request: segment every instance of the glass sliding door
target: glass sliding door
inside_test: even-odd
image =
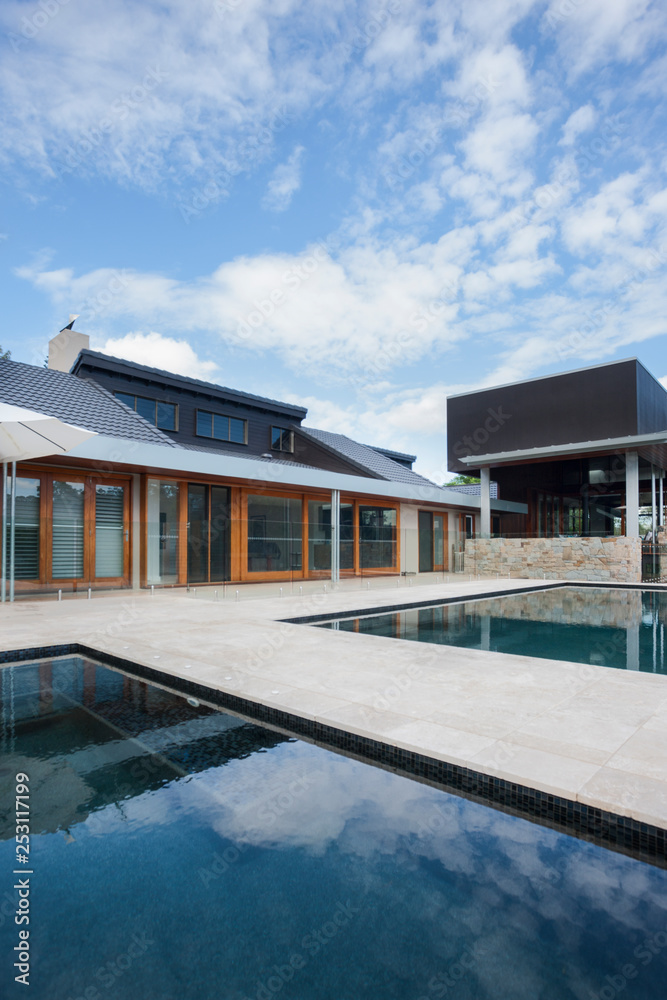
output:
[[[51,481],[51,536],[49,541],[50,571],[46,581],[58,584],[70,580],[75,591],[79,585],[125,586],[129,584],[129,482],[89,476],[77,480],[72,476],[52,476]]]
[[[361,569],[392,569],[396,567],[397,517],[397,509],[379,506],[359,505],[359,556]]]
[[[418,516],[418,535],[419,557],[419,572],[431,572],[434,567],[433,551],[434,547],[433,516],[430,511],[419,511]]]
[[[248,532],[247,565],[249,573],[302,571],[302,503],[300,499],[283,497],[270,497],[250,494],[247,499],[247,528]]]
[[[309,552],[308,565],[310,571],[331,571],[331,502],[309,501],[308,506],[308,548]]]
[[[95,579],[122,578],[125,574],[125,550],[126,534],[125,519],[126,487],[122,485],[108,484],[95,484]]]
[[[147,486],[147,584],[177,584],[179,580],[179,483],[149,479]]]
[[[340,569],[354,571],[354,507],[352,503],[340,503]]]
[[[84,515],[85,483],[53,478],[52,520],[52,568],[51,575],[54,580],[83,579],[84,575]]]
[[[231,529],[230,498],[230,488],[189,483],[188,488],[188,583],[224,582],[230,578],[230,533]]]
[[[331,501],[308,501],[308,547],[309,551],[308,564],[309,571],[331,571]],[[340,503],[340,570],[354,570],[354,524],[352,503]]]
[[[210,522],[209,535],[210,545],[209,578],[211,582],[230,580],[230,543],[231,525],[230,492],[228,487],[210,486]]]
[[[188,534],[187,557],[188,583],[208,582],[208,486],[200,484],[188,484]]]
[[[446,561],[445,544],[446,540],[445,515],[428,511],[419,511],[418,520],[419,572],[443,571]]]
[[[38,581],[40,576],[40,479],[25,478],[17,477],[16,484],[15,528],[15,580],[25,580]],[[9,496],[6,509],[9,510]],[[7,550],[9,553],[9,536]],[[9,534],[9,524],[7,530]]]
[[[446,535],[444,519],[445,515],[439,514],[433,514],[433,569],[436,571],[443,571],[445,563],[445,539]]]

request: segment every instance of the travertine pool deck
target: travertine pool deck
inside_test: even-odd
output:
[[[603,667],[405,641],[286,623],[280,619],[443,600],[544,586],[544,581],[512,580],[449,581],[435,585],[308,594],[300,597],[212,600],[213,590],[189,594],[183,591],[121,592],[58,602],[51,598],[0,606],[0,649],[7,650],[74,642],[295,715],[667,829],[667,677]]]

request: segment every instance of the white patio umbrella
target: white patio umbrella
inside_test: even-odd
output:
[[[0,459],[3,468],[2,483],[2,564],[0,590],[2,603],[6,600],[7,562],[7,532],[5,526],[9,522],[9,559],[10,563],[9,582],[9,600],[14,601],[15,548],[16,463],[67,452],[96,433],[63,421],[59,419],[14,405],[0,402]],[[11,483],[10,518],[6,521],[8,463],[12,464]]]

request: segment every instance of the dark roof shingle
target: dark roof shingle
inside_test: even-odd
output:
[[[8,360],[0,361],[0,400],[6,403],[24,407],[62,420],[106,436],[123,438],[172,447],[177,447],[170,438],[120,401],[98,384],[67,373]]]
[[[350,460],[363,469],[367,469],[371,476],[390,481],[432,487],[437,485],[409,469],[404,465],[392,460],[382,453],[369,446],[358,443],[344,435],[322,430],[300,426],[298,432],[309,436],[331,450]]]

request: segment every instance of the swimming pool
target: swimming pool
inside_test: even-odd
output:
[[[615,668],[665,674],[667,670],[665,655],[665,623],[667,619],[667,592],[632,589],[560,587],[546,590],[417,608],[406,608],[384,613],[352,617],[321,623],[322,627],[408,640],[575,662],[597,664]]]
[[[12,916],[17,906],[14,795],[17,774],[30,775],[30,995],[37,1000],[268,1000],[279,995],[296,1000],[427,1000],[448,996],[471,1000],[557,1000],[606,996],[623,981],[632,1000],[661,996],[667,969],[667,871],[222,712],[79,656],[0,669],[3,733],[0,866],[5,884],[0,893],[0,970],[3,998],[24,995],[11,969],[18,928]]]

